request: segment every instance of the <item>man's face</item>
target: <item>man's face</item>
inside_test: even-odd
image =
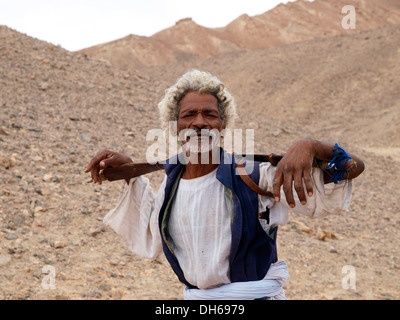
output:
[[[216,140],[215,132],[220,133],[224,128],[220,115],[217,98],[211,94],[203,94],[196,92],[188,92],[180,102],[179,107],[179,111],[177,125],[178,132],[184,144],[188,144],[191,150],[197,152],[203,152],[210,151]],[[184,137],[181,136],[185,133]]]

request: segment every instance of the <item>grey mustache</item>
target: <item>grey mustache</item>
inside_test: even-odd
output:
[[[199,132],[201,133],[201,136],[210,136],[213,138],[217,137],[216,136],[216,134],[214,131],[206,129],[198,130],[193,129],[185,132],[184,137],[185,140],[192,137],[197,137]]]

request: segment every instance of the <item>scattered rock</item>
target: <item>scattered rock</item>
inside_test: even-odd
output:
[[[118,265],[120,261],[118,260],[120,259],[112,259],[109,261],[110,265],[114,266]]]
[[[2,193],[7,196],[11,195],[11,191],[7,188],[3,188]]]
[[[89,230],[89,235],[93,237],[94,237],[104,231],[104,229],[99,227],[98,228],[92,229]]]
[[[0,127],[0,135],[4,135],[8,136],[9,135],[5,128],[4,127]]]
[[[6,169],[9,169],[11,167],[11,163],[10,159],[6,158],[0,158],[0,167],[2,167]]]
[[[49,89],[50,87],[50,85],[46,82],[41,82],[38,86],[40,90],[45,91]]]
[[[36,268],[34,272],[33,271],[33,276],[38,279],[40,279],[40,278],[42,275],[42,268]]]
[[[8,255],[0,255],[0,267],[3,266],[5,266],[10,263],[11,259],[12,258]]]
[[[96,291],[93,291],[89,293],[89,297],[99,299],[102,297],[101,293],[100,293]]]
[[[35,219],[32,224],[32,227],[36,228],[39,227],[44,227],[44,225],[42,221],[37,219]]]
[[[10,160],[10,166],[12,167],[16,166],[17,162],[17,160],[18,154],[15,154],[15,153],[11,155]]]
[[[41,206],[36,206],[34,209],[34,213],[36,214],[37,213],[45,211],[43,210],[45,209]]]
[[[10,240],[14,240],[18,239],[18,236],[14,233],[7,231],[6,234],[6,239]]]
[[[272,136],[277,137],[283,132],[282,129],[279,128],[277,129],[273,132],[272,131]]]
[[[80,212],[82,213],[80,214],[87,215],[91,215],[92,213],[89,209],[85,208],[82,208]]]
[[[13,217],[13,222],[15,226],[20,227],[24,225],[25,223],[25,216],[22,214],[18,214],[17,216]]]
[[[337,236],[332,232],[322,230],[318,230],[317,234],[316,235],[319,240],[324,241],[327,239],[337,239]]]
[[[54,244],[54,248],[59,249],[66,247],[67,245],[65,242],[61,241],[55,241]]]
[[[50,173],[48,173],[43,176],[43,181],[46,182],[51,182],[53,179],[54,178],[52,174]]]
[[[92,139],[91,135],[89,134],[91,133],[86,132],[81,135],[81,139],[86,142],[90,142]]]
[[[105,291],[110,291],[111,289],[111,285],[105,284],[101,284],[99,287],[100,290]]]
[[[302,222],[294,220],[292,220],[291,223],[296,226],[297,229],[303,232],[307,233],[311,235],[315,233],[314,232],[313,229],[309,227]]]

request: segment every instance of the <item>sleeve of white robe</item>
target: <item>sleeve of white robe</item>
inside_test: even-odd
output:
[[[332,183],[324,184],[323,177],[323,173],[321,169],[312,167],[312,172],[313,194],[311,197],[306,194],[307,200],[307,205],[302,205],[296,192],[293,187],[293,193],[295,201],[295,208],[291,209],[288,204],[282,186],[281,191],[281,200],[277,203],[271,198],[263,196],[259,196],[259,204],[260,212],[263,208],[270,207],[270,225],[283,225],[287,223],[288,219],[288,213],[289,209],[312,218],[323,217],[332,214],[337,214],[348,208],[351,199],[352,187],[352,180],[345,180],[337,184]],[[268,191],[272,192],[272,186],[276,168],[269,163],[260,163],[260,187]],[[305,184],[303,184],[305,190]]]
[[[147,178],[142,176],[130,180],[129,186],[125,182],[116,206],[104,217],[103,222],[114,230],[126,243],[128,247],[133,253],[146,258],[155,258],[162,250],[162,245],[158,223],[159,212],[163,202],[165,185],[166,179],[164,179],[157,194],[154,193]]]

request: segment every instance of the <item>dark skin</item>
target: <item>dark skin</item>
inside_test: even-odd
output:
[[[100,150],[91,160],[89,164],[85,170],[85,173],[91,172],[92,181],[95,183],[102,184],[102,181],[100,177],[100,171],[108,167],[117,167],[123,164],[128,163],[133,163],[133,160],[128,156],[124,154],[108,150]]]
[[[333,158],[335,145],[331,143],[318,141],[309,139],[300,139],[293,143],[280,162],[279,162],[273,182],[273,192],[275,201],[280,202],[280,189],[282,185],[287,202],[293,209],[295,206],[292,184],[302,204],[307,204],[306,192],[311,197],[313,193],[313,188],[311,174],[312,166],[314,157],[321,160],[329,161]],[[364,169],[364,165],[363,161],[353,154],[348,153],[351,158],[346,164],[346,169],[350,169],[343,179],[353,179],[360,175]],[[329,171],[324,178],[325,183],[328,183],[330,176]],[[304,180],[305,190],[302,182]]]
[[[275,201],[279,202],[281,198],[280,191],[282,185],[287,202],[294,209],[295,204],[292,185],[293,185],[301,203],[305,205],[307,201],[306,192],[310,197],[313,192],[311,173],[314,158],[326,161],[331,160],[334,155],[333,150],[335,146],[331,143],[324,142],[308,139],[300,139],[293,143],[277,166],[276,173],[273,182],[273,192]],[[177,123],[178,134],[181,130],[188,129],[214,129],[221,131],[225,128],[218,109],[218,100],[211,94],[201,94],[197,92],[188,92],[179,103],[179,111]],[[94,183],[102,183],[99,172],[107,167],[115,167],[125,163],[133,162],[129,156],[119,153],[107,150],[102,150],[91,160],[85,172],[90,172]],[[216,169],[219,165],[212,161],[212,154],[210,150],[209,163],[202,163],[199,158],[198,164],[188,163],[182,177],[184,179],[191,179],[206,175]],[[346,168],[348,172],[344,178],[347,179],[353,179],[360,175],[364,169],[364,164],[355,154],[347,153],[353,158],[346,163]],[[329,179],[329,174],[325,174],[325,182],[327,183]],[[303,186],[304,180],[305,188]]]
[[[180,102],[179,107],[179,111],[177,123],[178,132],[186,129],[199,130],[206,129],[210,130],[215,129],[221,132],[225,127],[222,122],[218,106],[218,101],[212,94],[200,94],[196,92],[188,92]],[[199,152],[197,164],[189,163],[186,166],[185,171],[182,176],[183,179],[193,179],[207,174],[215,170],[219,165],[212,161],[212,151],[209,152],[208,163],[201,160],[201,155]],[[197,133],[200,137],[201,132]]]
[[[218,100],[212,94],[200,94],[196,92],[188,92],[181,100],[179,104],[179,111],[177,123],[177,127],[178,133],[185,129],[201,130],[202,129],[214,129],[221,131],[225,128],[221,119],[218,107]],[[129,156],[117,152],[106,150],[102,150],[91,160],[85,171],[86,173],[90,172],[94,183],[102,183],[99,172],[108,167],[115,167],[127,163],[133,162]],[[210,150],[209,163],[202,163],[199,154],[198,164],[188,163],[182,177],[184,179],[193,179],[208,174],[218,167],[218,164],[213,163],[212,158],[212,153]]]

